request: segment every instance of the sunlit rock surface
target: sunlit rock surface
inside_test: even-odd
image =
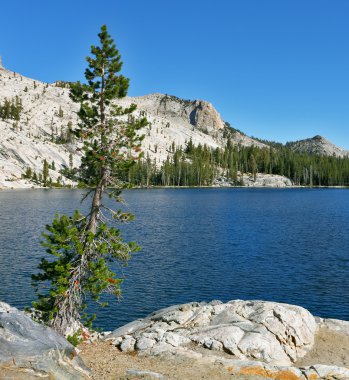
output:
[[[219,351],[230,354],[240,359],[255,359],[270,363],[282,365],[289,365],[306,354],[313,345],[317,325],[313,316],[303,308],[296,306],[259,301],[246,301],[236,300],[224,304],[218,301],[214,301],[210,303],[194,303],[175,306],[156,312],[142,320],[133,322],[114,331],[107,339],[113,339],[122,351],[130,351],[134,350],[143,351],[151,355],[157,355],[164,352],[172,353],[198,350],[207,349],[202,352],[209,354],[214,351]]]
[[[78,356],[74,347],[60,335],[50,328],[41,325],[34,322],[22,312],[12,307],[5,303],[0,302],[0,378],[5,379],[27,380],[43,378],[66,380],[79,379],[88,379],[89,372],[82,361]]]
[[[127,352],[137,351],[138,355],[167,357],[175,360],[185,358],[204,364],[222,364],[231,375],[257,376],[261,378],[290,380],[341,379],[349,379],[349,369],[332,364],[318,363],[307,365],[298,365],[314,347],[315,338],[320,330],[339,333],[343,336],[349,336],[349,322],[314,317],[304,308],[291,305],[271,302],[234,300],[226,303],[215,301],[208,303],[191,303],[173,306],[153,313],[146,318],[132,322],[112,332],[107,338],[122,351]]]

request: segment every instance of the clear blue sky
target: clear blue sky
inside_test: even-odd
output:
[[[96,42],[100,26],[105,23],[116,42],[124,61],[124,74],[131,78],[130,95],[134,96],[157,92],[166,93],[189,99],[204,99],[212,102],[224,119],[247,134],[282,142],[320,135],[349,150],[349,0],[114,0],[95,1],[85,0],[56,1],[38,0],[18,0],[13,3],[7,1],[1,3],[0,42],[0,54],[6,67],[32,78],[50,82],[60,79],[69,81],[82,80],[90,45]]]

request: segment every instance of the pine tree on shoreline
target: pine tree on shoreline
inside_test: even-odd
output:
[[[134,215],[118,210],[112,210],[103,204],[103,198],[106,194],[118,202],[122,202],[121,191],[129,185],[119,179],[142,155],[140,149],[142,137],[136,132],[147,124],[146,119],[124,118],[135,110],[136,106],[132,105],[126,109],[113,105],[112,100],[126,96],[129,84],[129,80],[121,75],[116,75],[122,68],[121,57],[104,24],[99,35],[100,46],[91,46],[91,57],[87,57],[88,67],[85,72],[86,84],[76,83],[72,85],[70,95],[72,100],[80,104],[79,116],[80,122],[78,126],[73,132],[82,143],[83,156],[82,165],[96,187],[85,195],[85,200],[92,193],[92,200],[89,213],[83,216],[78,210],[71,216],[64,215],[55,217],[51,225],[47,225],[43,244],[48,254],[54,256],[53,261],[43,257],[38,267],[40,272],[32,276],[38,295],[38,300],[33,302],[33,306],[40,311],[42,320],[65,336],[76,334],[83,319],[82,313],[86,307],[86,297],[90,297],[99,303],[101,293],[109,293],[120,297],[122,278],[111,269],[110,264],[116,261],[125,266],[132,253],[137,252],[139,248],[134,242],[124,242],[118,229],[108,224],[108,218],[112,218],[113,223],[124,223],[132,220]],[[49,291],[44,290],[49,283]]]

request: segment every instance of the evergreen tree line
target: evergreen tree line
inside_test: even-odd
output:
[[[3,120],[10,120],[8,119],[19,121],[20,119],[20,115],[23,108],[21,99],[17,96],[13,99],[9,100],[5,98],[5,99],[2,105],[0,102],[0,118]]]
[[[37,173],[35,170],[30,167],[27,167],[25,173],[21,175],[23,179],[27,179],[31,181],[35,184],[40,185],[44,187],[61,187],[65,186],[61,183],[63,177],[59,176],[56,182],[53,182],[52,177],[51,179],[49,170],[56,170],[54,161],[53,160],[51,164],[48,163],[46,159],[45,159],[43,163],[43,165],[42,172]],[[61,171],[61,174],[65,174],[63,173]],[[68,167],[67,170],[69,170]]]
[[[273,144],[267,148],[259,148],[254,146],[246,147],[235,145],[229,140],[224,149],[213,149],[205,145],[194,146],[190,139],[185,148],[172,146],[172,151],[161,166],[157,166],[155,160],[150,159],[149,155],[130,168],[129,172],[123,179],[137,186],[210,186],[218,176],[223,176],[236,185],[244,185],[240,173],[250,173],[256,179],[257,173],[261,173],[282,175],[290,178],[294,185],[311,186],[349,186],[349,158],[332,157],[293,152],[290,148],[279,144]]]

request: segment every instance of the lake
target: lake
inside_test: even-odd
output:
[[[109,307],[98,311],[97,326],[110,330],[168,305],[194,301],[245,299],[259,299],[303,305],[315,315],[349,320],[349,191],[345,189],[250,189],[244,188],[212,189],[168,189],[130,190],[123,193],[128,205],[123,207],[136,214],[136,221],[123,228],[124,238],[137,241],[143,249],[135,255],[124,270],[123,299],[120,303],[113,299]],[[85,209],[88,204],[79,205],[83,190],[7,190],[0,193],[0,299],[17,307],[29,306],[34,297],[30,276],[35,270],[45,250],[40,246],[40,237],[46,223],[50,223],[55,213],[72,213],[76,208]]]

